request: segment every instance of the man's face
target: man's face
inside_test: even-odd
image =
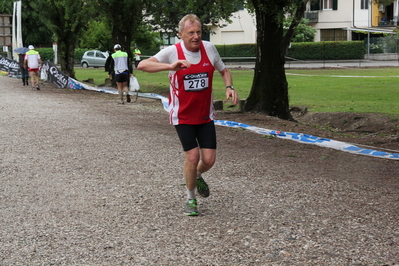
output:
[[[196,21],[195,20],[192,24],[190,21],[185,21],[183,31],[179,33],[181,38],[182,39],[187,50],[192,51],[190,52],[195,52],[199,51],[200,47],[201,37],[201,26],[200,22]]]

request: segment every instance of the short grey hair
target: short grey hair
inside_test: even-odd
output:
[[[178,25],[179,27],[179,32],[182,32],[185,25],[185,22],[188,21],[192,23],[195,23],[193,22],[198,21],[201,25],[201,22],[199,18],[194,14],[189,14],[185,16],[180,20],[180,21]]]

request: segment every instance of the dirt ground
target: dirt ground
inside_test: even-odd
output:
[[[211,186],[211,197],[199,200],[200,217],[183,217],[182,212],[185,194],[182,174],[183,154],[174,129],[168,124],[166,113],[158,100],[139,98],[137,102],[122,106],[117,104],[115,95],[81,90],[59,89],[45,83],[39,92],[22,86],[20,80],[0,76],[1,155],[0,164],[0,265],[261,265],[349,265],[356,266],[379,265],[399,265],[399,224],[398,199],[399,161],[352,154],[341,151],[275,138],[269,138],[244,130],[217,126],[218,142],[218,156],[216,165],[203,176]],[[382,149],[399,150],[398,120],[375,114],[330,114],[295,111],[296,123],[258,114],[233,112],[226,110],[217,112],[217,120],[228,120],[280,131],[302,133]]]
[[[320,113],[308,111],[307,106],[292,106],[290,110],[295,122],[284,120],[274,117],[268,116],[258,113],[232,111],[227,108],[221,111],[218,111],[216,119],[233,121],[247,124],[253,126],[287,132],[300,133],[347,142],[360,146],[378,149],[382,151],[390,151],[395,153],[399,153],[399,114],[395,117],[376,113],[356,113],[350,112],[342,113],[338,112]],[[141,104],[147,104],[145,100],[141,100]],[[158,93],[167,97],[163,91]]]
[[[219,112],[217,118],[240,122],[255,126],[287,132],[303,133],[315,136],[320,137],[347,142],[361,146],[361,145],[372,146],[377,149],[386,150],[396,150],[395,154],[399,152],[399,118],[393,118],[382,114],[366,113],[324,113],[308,112],[303,108],[293,108],[292,115],[297,122],[293,122],[259,114],[251,113],[225,112]]]

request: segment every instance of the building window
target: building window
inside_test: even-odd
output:
[[[323,9],[326,10],[332,10],[333,8],[333,0],[323,0]]]
[[[361,9],[368,9],[368,4],[369,0],[360,0],[361,2]]]
[[[169,34],[164,33],[163,35],[162,33],[163,44],[167,46],[175,44],[175,38],[174,36],[170,36]]]
[[[321,29],[320,32],[320,41],[347,41],[347,32],[346,30],[338,29]]]

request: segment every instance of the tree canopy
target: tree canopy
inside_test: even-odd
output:
[[[22,37],[25,47],[31,44],[38,47],[42,46],[46,47],[51,46],[52,42],[54,41],[53,34],[49,28],[42,22],[40,18],[40,14],[33,9],[29,4],[35,0],[23,0],[21,10],[22,10],[21,19],[22,33]],[[0,0],[0,14],[13,14],[13,1],[7,0]]]
[[[74,56],[75,48],[82,33],[91,17],[90,15],[94,12],[90,5],[90,0],[65,0],[61,1],[55,0],[33,0],[30,4],[33,9],[38,11],[41,19],[54,34],[58,45],[59,56],[61,69],[67,75],[75,79],[74,66]]]
[[[241,0],[231,0],[229,1],[223,0],[201,1],[193,0],[153,0],[146,10],[148,15],[145,23],[152,25],[154,29],[162,32],[171,36],[176,36],[178,29],[178,24],[181,18],[187,14],[191,13],[197,15],[205,26],[203,29],[204,33],[210,33],[210,26],[222,27],[227,25],[231,22],[230,17],[232,13],[237,11],[243,5]]]

